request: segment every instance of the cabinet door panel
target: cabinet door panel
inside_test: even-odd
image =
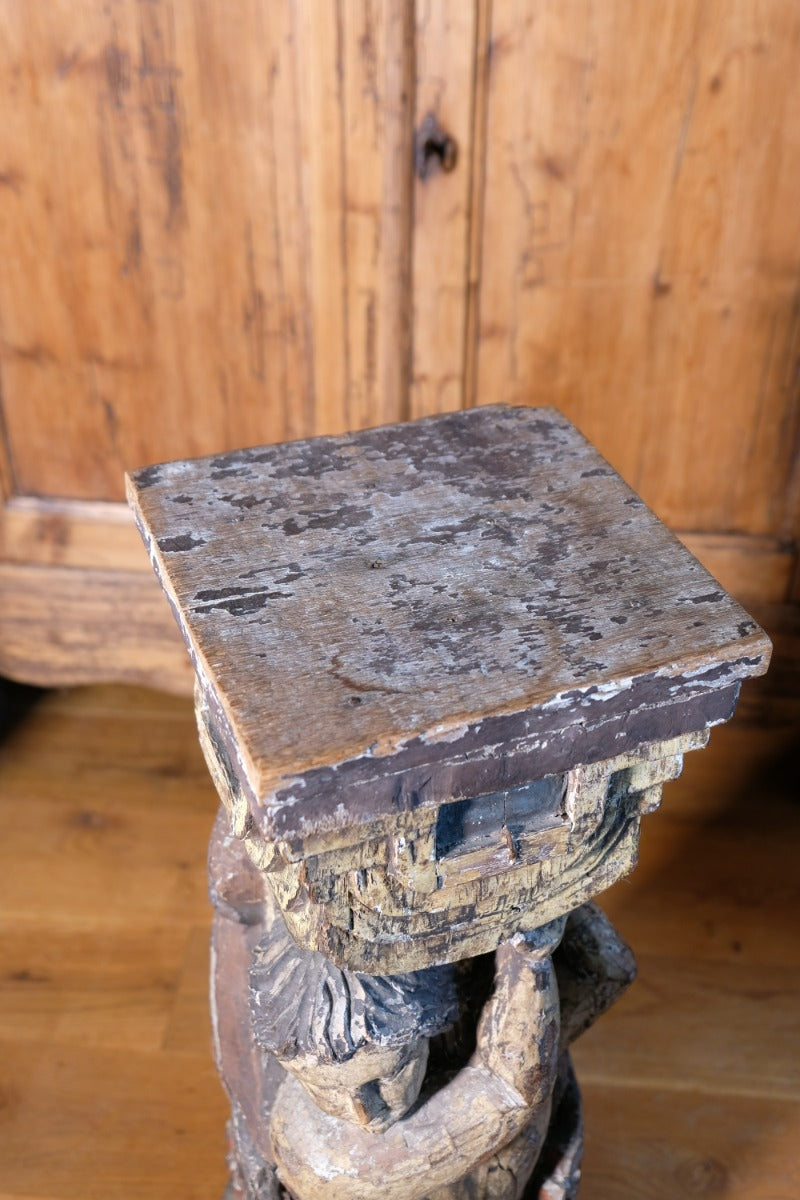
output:
[[[798,424],[797,360],[800,262],[800,72],[800,9],[789,0],[678,0],[655,6],[624,0],[493,0],[488,100],[485,211],[481,267],[477,394],[519,403],[554,403],[571,416],[664,519],[673,527],[784,536],[795,530],[793,475]]]
[[[409,413],[414,11],[402,0],[111,0],[103,6],[0,0],[0,83],[7,98],[0,161],[0,534],[2,538],[0,671],[45,683],[101,678],[144,679],[172,688],[187,677],[182,650],[123,500],[123,470],[151,462],[400,419]],[[130,653],[137,637],[160,648],[150,657]]]
[[[78,678],[143,678],[120,631],[120,602],[170,660],[161,677],[175,687],[184,662],[164,605],[162,626],[132,575],[157,586],[122,499],[122,471],[149,462],[385,422],[478,403],[556,404],[575,420],[668,523],[691,534],[691,547],[738,593],[778,601],[789,595],[796,558],[800,425],[800,204],[800,8],[785,0],[447,0],[108,0],[102,5],[0,0],[0,80],[5,100],[0,155],[0,540],[0,670],[50,683]],[[456,170],[414,178],[413,134],[430,112],[459,145]]]
[[[427,118],[434,116],[443,133],[454,140],[457,150],[455,168],[447,172],[434,162],[427,176],[415,179],[413,200],[412,319],[413,369],[409,401],[410,416],[420,416],[457,409],[464,405],[468,370],[465,335],[472,296],[469,285],[470,245],[474,175],[483,175],[480,132],[475,130],[474,79],[476,61],[485,53],[485,32],[480,10],[487,11],[486,5],[466,3],[462,0],[441,0],[416,5],[416,78],[415,127],[419,132]]]
[[[122,470],[138,464],[400,417],[406,400],[408,372],[407,321],[409,271],[412,18],[402,0],[299,4],[284,0],[137,3],[121,0],[98,7],[5,1],[1,6],[3,73],[11,92],[0,196],[0,311],[3,406],[14,494],[92,500],[122,499]]]

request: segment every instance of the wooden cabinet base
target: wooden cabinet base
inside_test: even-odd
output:
[[[170,614],[151,576],[140,571],[115,569],[78,569],[67,567],[0,563],[0,675],[45,687],[113,681],[152,687],[177,694],[191,694],[193,673]]]

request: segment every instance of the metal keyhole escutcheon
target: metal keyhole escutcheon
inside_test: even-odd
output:
[[[457,157],[457,145],[453,137],[442,128],[435,114],[431,112],[427,114],[415,134],[415,169],[419,180],[426,180],[438,170],[452,171],[456,165]]]

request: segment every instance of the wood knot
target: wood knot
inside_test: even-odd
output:
[[[680,1186],[680,1192],[687,1197],[698,1198],[721,1196],[727,1192],[729,1183],[729,1173],[724,1164],[712,1158],[690,1160],[681,1164],[676,1171],[676,1176]]]

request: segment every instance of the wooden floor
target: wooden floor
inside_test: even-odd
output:
[[[211,1065],[206,994],[208,925],[204,857],[216,801],[199,754],[189,702],[117,687],[46,694],[0,744],[0,1200],[219,1200],[224,1188],[224,1098]],[[663,810],[647,819],[639,870],[605,897],[605,906],[637,952],[641,975],[626,998],[586,1036],[575,1054],[586,1100],[587,1148],[581,1200],[798,1200],[800,1193],[800,711],[797,629],[782,637],[768,684],[747,685],[736,722],[713,733],[709,750],[688,756],[683,779],[667,787]]]

